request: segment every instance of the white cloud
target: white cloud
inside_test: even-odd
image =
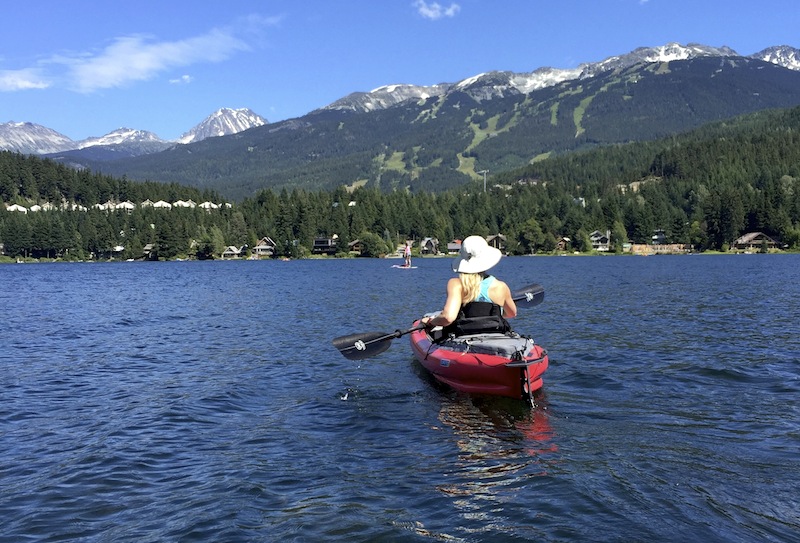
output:
[[[249,49],[246,43],[226,31],[214,30],[205,35],[172,42],[155,42],[143,36],[131,36],[118,38],[98,55],[67,60],[70,87],[79,92],[87,93],[100,89],[124,86],[132,82],[147,80],[166,70],[191,65],[196,63],[219,62],[227,59],[236,52]]]
[[[171,84],[188,84],[192,82],[193,80],[192,76],[188,75],[185,74],[177,78],[170,79],[169,82]]]
[[[454,17],[460,10],[460,5],[452,2],[449,7],[444,7],[437,2],[427,2],[424,0],[415,0],[413,5],[422,17],[433,20],[437,20],[443,17]]]
[[[175,41],[159,41],[151,36],[133,35],[114,38],[110,45],[99,51],[68,55],[57,55],[41,62],[35,67],[11,71],[0,71],[0,91],[21,90],[47,87],[57,83],[62,86],[81,93],[89,93],[102,89],[121,87],[140,81],[148,80],[166,71],[201,63],[213,63],[225,61],[237,53],[250,50],[251,43],[257,43],[264,28],[278,24],[281,19],[252,15],[225,27],[215,28],[204,34]],[[191,76],[183,76],[170,83],[190,83]]]
[[[37,70],[33,68],[27,68],[18,70],[0,70],[0,92],[10,92],[14,91],[49,88],[50,82],[43,78]]]

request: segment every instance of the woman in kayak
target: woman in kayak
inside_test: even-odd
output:
[[[420,321],[427,327],[444,326],[447,333],[449,325],[457,326],[463,321],[478,318],[493,317],[496,322],[505,323],[504,319],[516,317],[517,309],[510,290],[506,283],[486,273],[490,269],[498,263],[502,255],[501,251],[488,245],[487,241],[481,236],[468,236],[462,243],[459,254],[452,264],[452,270],[460,275],[450,279],[447,284],[447,298],[441,312],[433,317],[425,317]]]

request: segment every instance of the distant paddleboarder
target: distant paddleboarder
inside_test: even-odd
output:
[[[406,241],[403,254],[404,258],[404,267],[411,267],[411,243],[410,241]]]

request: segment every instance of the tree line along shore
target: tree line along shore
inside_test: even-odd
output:
[[[273,258],[299,258],[312,256],[315,239],[337,237],[337,256],[349,256],[354,241],[364,256],[390,255],[405,240],[435,239],[443,244],[472,235],[504,235],[504,250],[511,255],[573,253],[589,253],[597,249],[593,233],[609,234],[605,252],[624,254],[626,247],[655,243],[687,246],[691,252],[730,251],[743,237],[759,233],[769,240],[749,250],[800,250],[800,107],[745,117],[735,123],[719,123],[688,134],[653,142],[610,146],[546,159],[523,168],[491,176],[488,186],[478,182],[437,192],[406,190],[384,192],[370,186],[353,189],[261,191],[241,201],[211,209],[198,206],[159,208],[144,202],[193,202],[223,204],[226,200],[212,190],[153,182],[138,182],[70,168],[52,160],[0,151],[0,239],[5,257],[75,260],[100,259],[140,259],[146,251],[151,259],[220,258],[227,247],[251,249],[266,237],[274,241]],[[14,206],[26,207],[27,212],[15,211]]]

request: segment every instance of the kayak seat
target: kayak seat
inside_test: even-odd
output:
[[[531,338],[524,337],[514,332],[508,333],[481,333],[452,337],[447,337],[437,341],[437,345],[442,348],[459,352],[471,352],[501,356],[506,358],[525,357],[533,350],[535,343]]]
[[[455,321],[444,328],[443,336],[460,336],[495,332],[504,333],[511,332],[511,327],[502,314],[502,309],[496,304],[488,302],[477,302],[473,301],[462,307]]]

